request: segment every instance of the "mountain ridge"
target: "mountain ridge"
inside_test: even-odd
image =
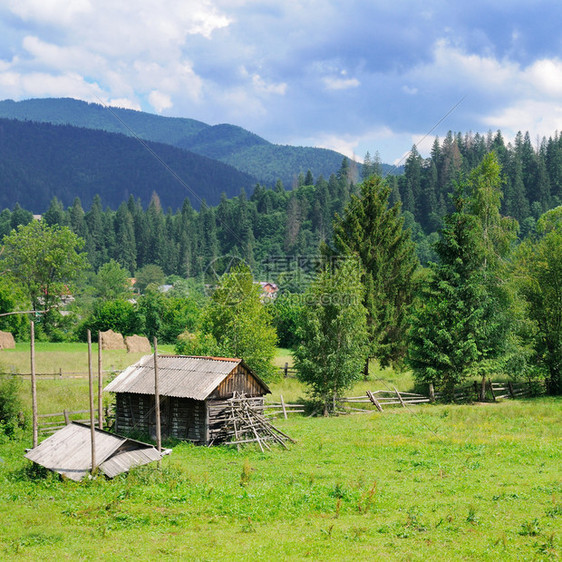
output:
[[[0,100],[0,117],[82,127],[133,136],[149,141],[159,142],[185,149],[197,154],[218,160],[254,177],[261,183],[270,186],[280,179],[287,188],[294,185],[299,174],[310,170],[315,178],[321,175],[327,178],[338,170],[345,155],[329,149],[274,144],[253,133],[235,125],[226,124],[210,125],[190,118],[161,116],[141,111],[107,106],[69,98],[38,98],[22,101]],[[383,173],[388,173],[393,167],[383,163]]]
[[[158,194],[163,207],[180,208],[187,197],[196,209],[204,199],[209,205],[218,205],[222,192],[232,198],[257,183],[256,178],[219,161],[166,144],[132,138],[122,134],[72,126],[0,118],[0,208],[12,208],[16,203],[38,214],[46,210],[52,198],[56,197],[65,205],[71,205],[75,197],[79,197],[84,205],[89,205],[95,195],[100,195],[104,204],[116,208],[132,195],[146,207],[154,192]]]

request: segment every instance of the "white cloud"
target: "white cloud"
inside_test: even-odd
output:
[[[543,101],[521,99],[515,101],[508,107],[498,112],[485,116],[483,122],[493,129],[498,128],[505,132],[507,136],[512,136],[518,131],[530,131],[533,136],[536,135],[548,137],[553,135],[555,131],[562,131],[562,103]]]
[[[9,6],[12,12],[24,20],[29,21],[52,23],[60,26],[68,24],[80,17],[92,13],[92,7],[89,0],[9,0]]]
[[[160,111],[173,107],[176,96],[198,102],[202,96],[203,80],[195,72],[187,50],[189,37],[198,36],[210,41],[213,32],[229,25],[232,20],[207,0],[169,0],[163,5],[155,0],[138,0],[134,3],[118,0],[97,0],[93,5],[87,0],[14,0],[8,5],[12,13],[27,21],[34,22],[34,33],[22,36],[20,45],[13,45],[11,49],[17,53],[11,63],[0,61],[0,72],[11,72],[3,77],[2,83],[11,85],[10,89],[1,94],[16,97],[29,97],[41,95],[40,90],[51,90],[51,96],[65,83],[74,85],[64,95],[90,99],[86,91],[91,83],[91,90],[105,99],[116,99],[135,107],[139,106],[138,99],[157,91],[153,107]],[[45,78],[45,87],[40,89],[33,78],[40,75]],[[270,91],[280,91],[280,85],[269,85]],[[55,36],[48,30],[53,27],[61,28]],[[23,78],[26,74],[32,77],[28,82]]]
[[[81,72],[105,71],[107,68],[107,63],[102,57],[79,47],[63,47],[50,43],[48,43],[35,36],[27,36],[23,38],[22,46],[33,58],[34,64],[50,69]]]
[[[159,91],[155,90],[149,93],[149,103],[153,106],[157,113],[162,113],[163,110],[170,109],[173,105],[170,96]]]
[[[538,93],[558,98],[562,95],[562,62],[558,59],[544,59],[534,62],[523,74],[524,79],[528,82],[529,86],[537,87]]]
[[[86,82],[83,77],[78,74],[69,72],[64,74],[54,75],[42,72],[24,73],[9,71],[0,73],[0,87],[4,97],[10,97],[14,99],[32,97],[72,97],[86,101],[97,102],[106,99],[106,95],[97,84]]]
[[[252,83],[255,89],[258,93],[284,95],[287,90],[287,85],[285,82],[279,83],[266,82],[259,74],[253,74],[252,77]]]
[[[532,135],[549,136],[562,128],[562,61],[557,58],[536,60],[525,66],[508,59],[501,59],[468,53],[444,41],[438,41],[435,46],[434,58],[430,63],[419,66],[407,74],[408,82],[415,84],[419,91],[431,91],[432,86],[443,91],[456,91],[457,95],[467,93],[468,97],[466,102],[465,115],[472,115],[472,129],[501,129],[508,138],[518,131],[529,131]]]
[[[346,90],[351,88],[355,88],[360,86],[360,82],[358,79],[354,78],[328,77],[324,77],[323,80],[325,87],[329,90]]]
[[[110,99],[106,105],[119,108],[130,109],[139,111],[142,109],[139,103],[126,98],[118,98],[116,99]]]

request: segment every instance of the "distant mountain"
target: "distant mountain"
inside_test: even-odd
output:
[[[138,140],[124,135],[77,127],[11,119],[0,119],[0,209],[13,207],[15,203],[36,213],[44,212],[55,195],[66,206],[70,206],[77,195],[85,206],[89,206],[96,193],[101,196],[103,204],[114,208],[132,195],[146,206],[155,191],[159,196],[163,207],[179,208],[187,196],[196,209],[204,199],[211,206],[219,203],[222,191],[229,197],[237,196],[243,187],[248,191],[257,183],[256,178],[221,162],[166,144]]]
[[[272,186],[279,178],[290,189],[300,172],[305,173],[310,169],[315,179],[321,174],[327,178],[339,169],[344,156],[336,151],[318,148],[275,145],[241,127],[225,124],[212,126],[192,119],[164,117],[143,112],[99,105],[68,98],[46,98],[15,102],[11,100],[0,101],[0,117],[13,119],[71,125],[117,133],[176,146],[204,156],[218,160],[254,177],[261,183]],[[383,164],[383,171],[387,172],[393,168]]]
[[[70,98],[47,98],[20,101],[6,100],[0,101],[0,117],[5,118],[73,126],[119,133],[129,136],[136,136],[142,139],[174,145],[183,139],[195,134],[209,126],[204,123],[190,119],[162,117],[156,115],[133,110],[111,107],[107,107]]]

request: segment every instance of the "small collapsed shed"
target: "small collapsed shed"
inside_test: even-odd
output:
[[[162,438],[173,438],[190,441],[199,444],[208,444],[220,441],[224,435],[223,428],[230,404],[226,401],[236,395],[244,394],[257,409],[263,408],[265,394],[270,393],[269,387],[241,360],[232,358],[158,355],[157,362],[159,387],[161,431]],[[154,438],[156,431],[154,355],[148,355],[128,368],[105,387],[105,391],[112,392],[116,394],[115,419],[115,431],[126,435],[147,434]]]
[[[76,481],[82,480],[91,470],[91,431],[89,425],[73,422],[56,432],[25,454],[26,458],[50,470]],[[170,453],[170,449],[159,452],[154,446],[117,435],[95,428],[95,443],[97,464],[96,468],[108,477],[112,478],[135,467],[161,460],[163,456]]]

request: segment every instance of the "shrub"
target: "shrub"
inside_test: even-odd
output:
[[[15,435],[16,431],[19,427],[23,427],[24,423],[21,411],[22,407],[19,393],[21,384],[21,381],[15,376],[0,373],[0,432],[11,438]]]

